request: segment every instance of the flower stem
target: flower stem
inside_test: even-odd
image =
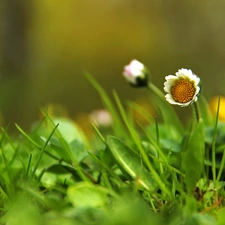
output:
[[[165,100],[165,97],[162,91],[156,87],[153,83],[149,82],[147,86],[149,89],[162,99]]]
[[[202,118],[201,117],[200,109],[198,103],[196,102],[192,103],[194,104],[194,109],[197,121],[198,124],[200,122]]]

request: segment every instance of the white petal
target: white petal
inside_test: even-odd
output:
[[[173,75],[169,75],[165,77],[166,80],[177,79],[177,77]]]
[[[173,75],[169,75],[164,78],[168,81],[164,82],[164,91],[166,92],[170,92],[171,87],[174,86],[175,82],[177,79],[177,77]]]
[[[184,77],[188,76],[188,77],[192,75],[192,70],[188,69],[181,68],[183,69],[179,69],[177,73],[176,71],[176,76],[179,76],[177,77],[182,76],[183,77],[184,75]]]
[[[131,65],[132,69],[143,70],[144,69],[144,65],[140,62],[139,61],[134,59],[134,61],[133,59],[130,63],[130,67]]]

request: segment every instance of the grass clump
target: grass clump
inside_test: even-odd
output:
[[[126,108],[120,100],[118,95],[114,92],[114,102],[110,99],[102,87],[90,75],[86,74],[89,80],[99,93],[103,101],[104,106],[112,116],[113,123],[107,129],[100,125],[93,124],[94,135],[86,137],[84,133],[76,123],[68,118],[49,116],[47,112],[43,111],[44,119],[33,127],[32,132],[26,133],[19,125],[15,125],[19,133],[18,137],[9,137],[7,130],[2,129],[0,140],[0,224],[94,224],[98,225],[131,224],[167,224],[171,225],[182,224],[224,224],[224,170],[225,156],[224,152],[225,124],[219,121],[219,99],[216,117],[212,117],[206,102],[201,95],[198,102],[193,102],[193,117],[187,125],[181,123],[172,106],[165,100],[163,94],[153,84],[149,84],[151,100],[155,114],[148,114],[142,106],[135,103],[129,103]],[[141,116],[147,119],[145,124],[141,124],[133,115],[133,111],[138,111]]]

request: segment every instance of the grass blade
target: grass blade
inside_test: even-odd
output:
[[[35,174],[39,164],[44,153],[45,149],[47,146],[51,138],[59,125],[58,123],[54,128],[50,135],[49,136],[43,147],[44,148],[42,148],[37,161],[35,165],[33,170],[32,171],[30,176],[29,179],[30,181],[34,176]]]
[[[123,135],[127,133],[123,131],[125,130],[124,129],[122,125],[120,117],[119,117],[117,112],[113,104],[105,91],[100,85],[94,78],[95,77],[91,76],[88,72],[84,72],[85,75],[88,80],[92,85],[98,92],[104,103],[107,109],[111,114],[113,118],[113,122],[112,127],[115,133],[119,135],[120,136],[125,136]]]

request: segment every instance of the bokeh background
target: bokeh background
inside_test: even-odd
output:
[[[100,108],[102,104],[97,93],[83,75],[83,71],[89,71],[102,85],[109,94],[115,89],[123,101],[134,100],[146,95],[147,90],[138,90],[130,87],[121,74],[124,66],[134,58],[144,63],[151,71],[151,79],[159,88],[163,88],[164,77],[169,74],[173,74],[180,68],[190,68],[201,77],[202,85],[202,92],[208,100],[214,95],[225,95],[225,0],[190,0],[186,1],[174,0],[66,0],[0,0],[0,108],[5,124],[16,122],[23,126],[28,127],[40,114],[39,108],[51,103],[63,105],[68,111],[72,119],[83,113],[87,113],[96,108]]]

